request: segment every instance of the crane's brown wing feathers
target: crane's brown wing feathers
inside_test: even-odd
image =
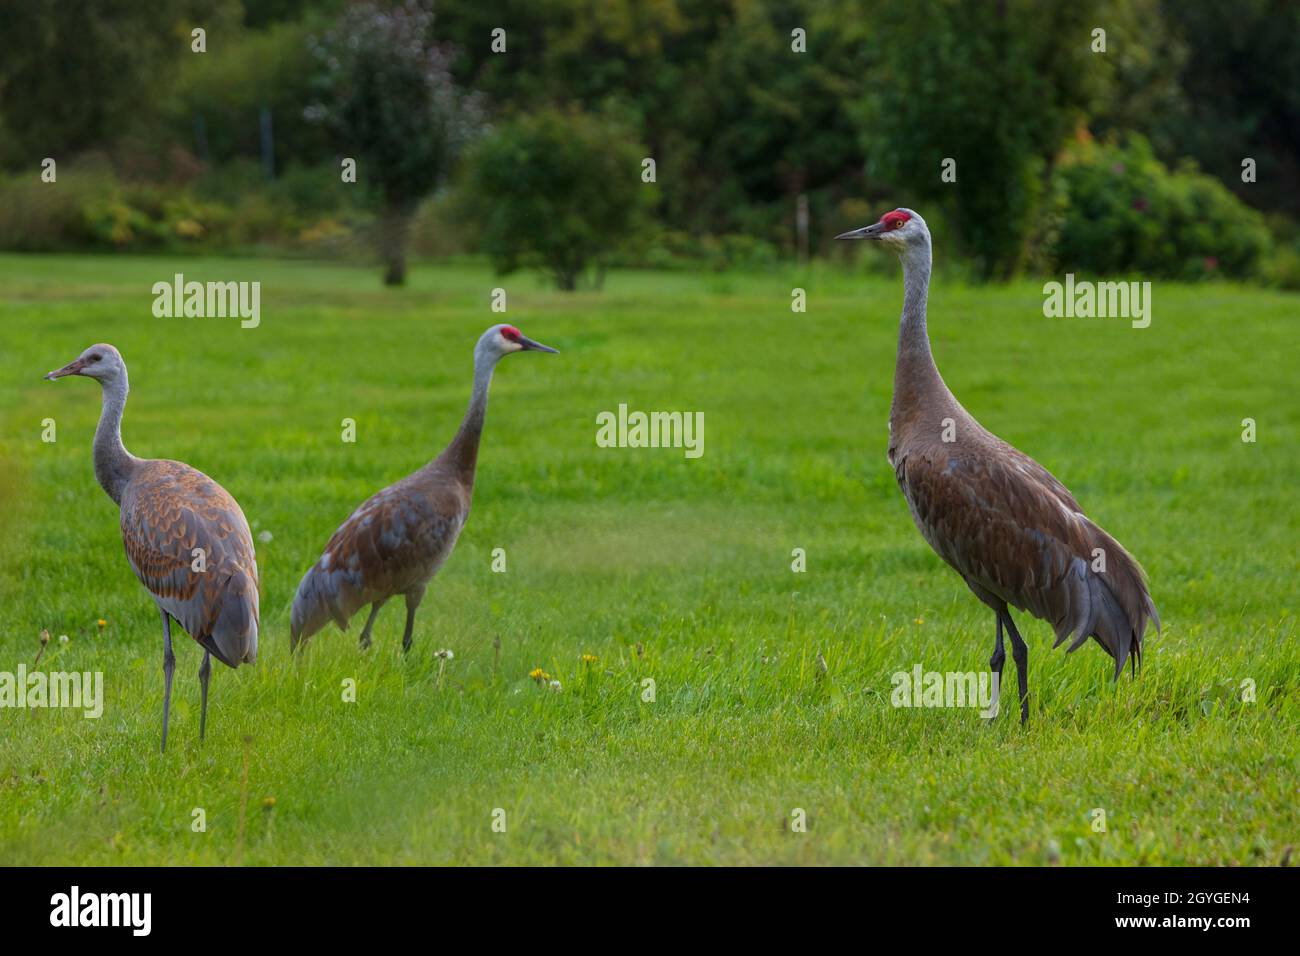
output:
[[[1072,651],[1093,635],[1115,660],[1117,674],[1131,653],[1136,665],[1148,617],[1160,624],[1147,590],[1143,571],[1123,547],[1082,513],[1076,501],[1058,480],[1030,458],[1004,444],[996,454],[938,447],[907,453],[896,461],[896,476],[920,531],[938,554],[958,571],[982,600],[1013,605],[1053,624],[1059,644],[1073,636]],[[1099,549],[1106,570],[1093,570]]]
[[[237,503],[223,488],[203,473],[179,462],[160,460],[144,462],[125,488],[121,502],[120,524],[127,557],[140,582],[153,594],[161,607],[201,644],[230,666],[255,657],[258,620],[258,580],[254,549],[248,525]]]
[[[356,610],[377,600],[422,588],[451,550],[463,526],[470,502],[460,486],[441,487],[416,480],[417,475],[382,490],[363,503],[332,535],[321,556],[300,582],[290,618],[294,640],[308,638],[332,619],[344,630]]]

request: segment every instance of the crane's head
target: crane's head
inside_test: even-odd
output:
[[[877,222],[862,228],[843,233],[834,238],[841,240],[876,240],[891,246],[901,253],[907,247],[925,245],[929,243],[929,234],[925,222],[915,211],[905,208],[898,208],[883,215]]]
[[[525,336],[514,325],[498,324],[488,329],[481,337],[476,347],[476,352],[494,360],[511,353],[530,350],[557,354],[558,350],[535,341]]]
[[[101,343],[89,347],[74,360],[63,367],[45,374],[45,379],[52,380],[71,375],[78,375],[96,379],[103,383],[110,383],[125,375],[125,364],[118,350],[112,345]]]

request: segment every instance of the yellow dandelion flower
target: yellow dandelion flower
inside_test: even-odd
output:
[[[600,658],[596,655],[584,653],[581,658],[582,662],[588,664],[596,663]]]
[[[545,682],[550,680],[550,675],[541,668],[539,667],[533,670],[529,673],[529,677],[539,682]]]
[[[97,625],[100,629],[104,629],[107,625],[108,622],[104,619],[101,618],[97,620]]]

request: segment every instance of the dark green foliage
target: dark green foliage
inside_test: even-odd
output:
[[[1165,3],[1166,30],[1179,37],[1188,49],[1187,62],[1180,75],[1185,97],[1185,109],[1153,113],[1146,119],[1161,142],[1160,154],[1168,159],[1191,155],[1209,172],[1257,208],[1285,210],[1292,217],[1300,215],[1300,5],[1293,0],[1236,0],[1232,3],[1169,1]],[[1241,181],[1241,161],[1247,155],[1257,160],[1260,175],[1254,184]]]
[[[468,160],[467,211],[480,231],[480,244],[500,272],[507,273],[522,267],[543,268],[561,289],[572,290],[593,265],[600,273],[617,245],[638,239],[636,232],[655,185],[642,182],[643,151],[634,144],[627,129],[576,110],[547,109],[512,119],[480,143]]]
[[[616,121],[657,165],[652,222],[608,259],[628,264],[703,262],[715,268],[845,253],[830,237],[898,205],[915,206],[938,231],[943,259],[966,275],[996,279],[1053,267],[1071,179],[1054,174],[1067,143],[1090,136],[1106,142],[1139,131],[1171,170],[1188,157],[1253,208],[1284,214],[1268,220],[1279,250],[1260,267],[1274,281],[1290,285],[1296,267],[1284,234],[1300,210],[1300,10],[1293,0],[1079,0],[947,0],[931,3],[858,0],[437,0],[400,0],[144,0],[101,4],[27,3],[0,13],[0,164],[18,177],[36,175],[42,157],[56,156],[61,175],[85,154],[106,161],[119,185],[190,186],[197,201],[218,203],[250,229],[207,228],[223,216],[215,207],[200,217],[207,237],[248,235],[293,244],[301,232],[354,235],[363,246],[378,237],[390,281],[400,280],[412,228],[424,254],[490,251],[474,242],[496,210],[481,205],[469,220],[454,195],[432,199],[479,125],[565,106]],[[45,199],[63,213],[86,202],[26,193],[20,206],[0,209],[0,243],[27,249],[85,231],[31,221]],[[1171,258],[1206,246],[1195,225],[1164,224],[1190,235],[1162,241]],[[268,180],[258,119],[265,109],[274,121],[274,181]],[[129,232],[171,243],[167,221],[146,213],[153,226]],[[344,155],[358,159],[358,182],[341,185],[337,168]],[[189,52],[189,30],[198,23],[208,30],[208,53]],[[95,219],[118,237],[130,215]],[[1257,161],[1257,182],[1240,178],[1245,157]],[[940,179],[943,159],[956,161],[956,183]],[[1106,50],[1094,51],[1093,29],[1106,30]],[[809,229],[800,231],[797,211],[806,203]]]
[[[1101,95],[1107,76],[1104,57],[1090,52],[1090,31],[1099,21],[1099,0],[1063,4],[1010,0],[1003,2],[881,5],[873,33],[863,39],[871,48],[870,82],[865,84],[861,129],[870,176],[900,185],[910,195],[944,204],[966,252],[975,258],[986,276],[1006,276],[1018,271],[1024,260],[1027,242],[1040,209],[1050,162],[1065,139]],[[941,164],[946,157],[956,160],[957,182],[941,181]]]
[[[1262,216],[1239,201],[1220,182],[1196,170],[1192,163],[1172,172],[1159,162],[1146,140],[1134,134],[1121,144],[1101,145],[1090,142],[1078,144],[1068,153],[1058,170],[1067,204],[1054,253],[1060,267],[1104,275],[1132,271],[1155,277],[1193,279],[1216,275],[1247,277],[1255,275],[1271,242]]]
[[[141,108],[160,102],[167,93],[167,82],[183,57],[201,55],[190,53],[190,29],[201,24],[211,33],[229,26],[238,18],[238,6],[228,0],[119,0],[88,4],[51,0],[47,2],[6,2],[0,9],[0,161],[9,167],[36,168],[42,157],[70,158],[70,154],[99,148],[131,131],[150,110]]]

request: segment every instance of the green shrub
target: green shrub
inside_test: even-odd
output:
[[[56,183],[43,183],[37,173],[16,174],[0,180],[0,250],[44,252],[80,249],[178,251],[236,251],[259,245],[274,245],[283,249],[328,252],[338,248],[342,239],[351,235],[356,221],[372,218],[349,209],[301,209],[279,183],[251,182],[249,188],[227,199],[217,199],[201,187],[204,181],[223,179],[221,170],[210,171],[196,185],[120,181],[105,162],[91,161],[59,167]],[[240,179],[237,166],[233,178]]]
[[[609,264],[615,247],[640,240],[636,233],[652,186],[641,181],[641,160],[645,155],[624,129],[579,111],[546,109],[508,121],[478,145],[468,160],[469,174],[463,198],[468,219],[475,221],[481,247],[502,274],[524,267],[540,267],[550,274],[559,288],[572,291],[593,266],[597,275]]]
[[[59,166],[57,182],[43,183],[37,171],[13,174],[0,180],[0,249],[27,252],[46,252],[82,247],[96,242],[93,231],[87,220],[87,210],[113,187],[112,175],[97,168],[78,172],[69,166]]]
[[[1149,276],[1192,280],[1217,275],[1243,278],[1258,274],[1272,242],[1262,216],[1238,200],[1228,189],[1187,162],[1172,172],[1156,159],[1148,142],[1135,133],[1122,142],[1104,144],[1088,141],[1075,144],[1064,155],[1056,174],[1065,199],[1052,256],[1058,269],[1103,274],[1138,272]]]
[[[1265,267],[1265,277],[1270,284],[1283,289],[1294,291],[1300,290],[1300,243],[1287,244],[1279,244]]]

